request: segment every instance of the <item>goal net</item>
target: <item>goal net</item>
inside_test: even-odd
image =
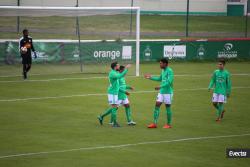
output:
[[[0,64],[10,64],[16,66],[20,65],[21,61],[18,44],[18,40],[22,35],[22,31],[24,28],[29,30],[29,34],[33,39],[33,43],[37,53],[37,59],[32,58],[35,65],[32,69],[31,73],[50,74],[81,73],[92,73],[101,74],[108,73],[111,62],[118,61],[121,66],[131,62],[132,67],[128,75],[139,75],[140,22],[140,7],[51,7],[13,6],[0,6],[0,46],[1,50],[0,57]]]

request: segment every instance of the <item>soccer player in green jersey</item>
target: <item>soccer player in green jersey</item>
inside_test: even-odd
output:
[[[108,91],[108,101],[111,106],[109,109],[99,116],[98,115],[98,119],[101,125],[103,124],[103,121],[104,117],[110,114],[112,114],[111,115],[113,122],[113,127],[120,127],[120,126],[117,122],[116,118],[117,116],[117,112],[119,103],[118,98],[118,94],[120,86],[119,85],[119,79],[125,76],[128,71],[128,68],[132,65],[128,64],[125,68],[125,70],[121,73],[119,73],[119,71],[120,65],[117,63],[119,62],[115,62],[111,64],[111,70],[109,73],[109,77],[108,75],[110,86],[109,84]]]
[[[224,103],[226,103],[226,99],[230,96],[231,90],[231,84],[230,73],[226,70],[224,69],[225,65],[225,60],[221,59],[218,62],[218,69],[214,71],[210,82],[208,87],[209,91],[213,88],[214,88],[212,99],[213,105],[216,109],[217,110],[216,114],[217,118],[216,121],[219,122],[223,117],[225,112],[224,107]]]
[[[167,119],[166,124],[162,127],[167,129],[172,127],[171,125],[172,119],[172,115],[171,106],[173,94],[173,84],[174,76],[173,71],[168,65],[168,60],[165,58],[164,58],[160,60],[160,67],[162,70],[161,75],[159,76],[153,76],[150,74],[146,74],[145,77],[147,79],[154,80],[152,81],[157,81],[161,82],[160,86],[156,87],[155,86],[155,90],[159,90],[159,91],[156,102],[154,112],[154,122],[149,125],[148,124],[148,128],[157,128],[158,119],[160,111],[160,107],[162,103],[165,103],[166,109]]]
[[[119,79],[119,83],[120,89],[119,87],[118,97],[119,105],[123,105],[125,107],[125,111],[127,120],[127,124],[131,126],[137,125],[135,124],[137,123],[132,120],[130,105],[129,102],[127,95],[129,95],[129,91],[128,93],[127,90],[133,90],[134,88],[126,84],[126,82],[125,77],[123,77]],[[120,66],[119,72],[121,73],[125,70],[125,66]],[[113,123],[112,119],[111,122],[112,123]]]

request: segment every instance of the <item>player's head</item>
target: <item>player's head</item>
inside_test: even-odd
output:
[[[119,72],[123,72],[125,68],[125,66],[121,65],[119,69]]]
[[[165,69],[168,65],[168,59],[166,58],[162,58],[160,61],[160,67],[161,69]]]
[[[226,64],[225,59],[220,59],[219,58],[218,63],[217,65],[220,70],[223,70],[225,65]]]
[[[24,37],[28,37],[28,33],[29,33],[27,29],[23,29],[23,35]]]
[[[115,62],[111,63],[111,68],[114,70],[119,71],[120,65],[119,66],[118,62]]]

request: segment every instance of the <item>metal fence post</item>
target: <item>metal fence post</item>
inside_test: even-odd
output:
[[[16,30],[18,34],[20,30],[20,18],[21,17],[17,16],[17,29]],[[20,0],[17,0],[17,6],[20,6]]]
[[[189,35],[189,31],[188,28],[189,24],[188,26],[189,22],[189,0],[187,0],[187,5],[186,18],[186,37],[190,36]]]

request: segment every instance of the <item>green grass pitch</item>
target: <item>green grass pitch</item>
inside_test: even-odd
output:
[[[215,111],[211,104],[211,94],[207,90],[211,74],[216,68],[216,62],[200,63],[169,63],[175,72],[174,89],[174,99],[172,107],[173,115],[173,129],[162,129],[166,118],[165,107],[161,107],[158,129],[147,129],[146,125],[152,122],[153,109],[157,92],[152,89],[160,83],[147,80],[142,77],[127,77],[127,83],[135,87],[135,91],[131,93],[130,98],[133,119],[138,123],[134,128],[126,125],[124,109],[121,107],[118,112],[118,120],[122,128],[111,128],[108,124],[110,118],[104,119],[104,125],[100,126],[97,120],[97,115],[103,112],[108,107],[106,91],[109,81],[105,78],[92,78],[96,76],[106,76],[106,74],[65,74],[55,75],[46,73],[41,65],[34,64],[28,81],[22,81],[21,76],[0,77],[0,167],[78,167],[87,166],[102,167],[106,166],[133,167],[137,166],[152,167],[179,167],[183,166],[198,167],[204,166],[233,167],[237,166],[246,167],[250,165],[250,159],[226,159],[226,148],[250,148],[250,68],[250,62],[230,62],[225,66],[232,74],[232,94],[225,107],[227,111],[225,117],[221,123],[215,123]],[[21,66],[8,66],[0,65],[0,76],[20,74]],[[147,73],[160,74],[159,63],[141,64],[141,74]],[[31,75],[40,72],[44,75]],[[60,73],[55,69],[51,73]],[[244,136],[232,136],[230,135],[246,135]]]

